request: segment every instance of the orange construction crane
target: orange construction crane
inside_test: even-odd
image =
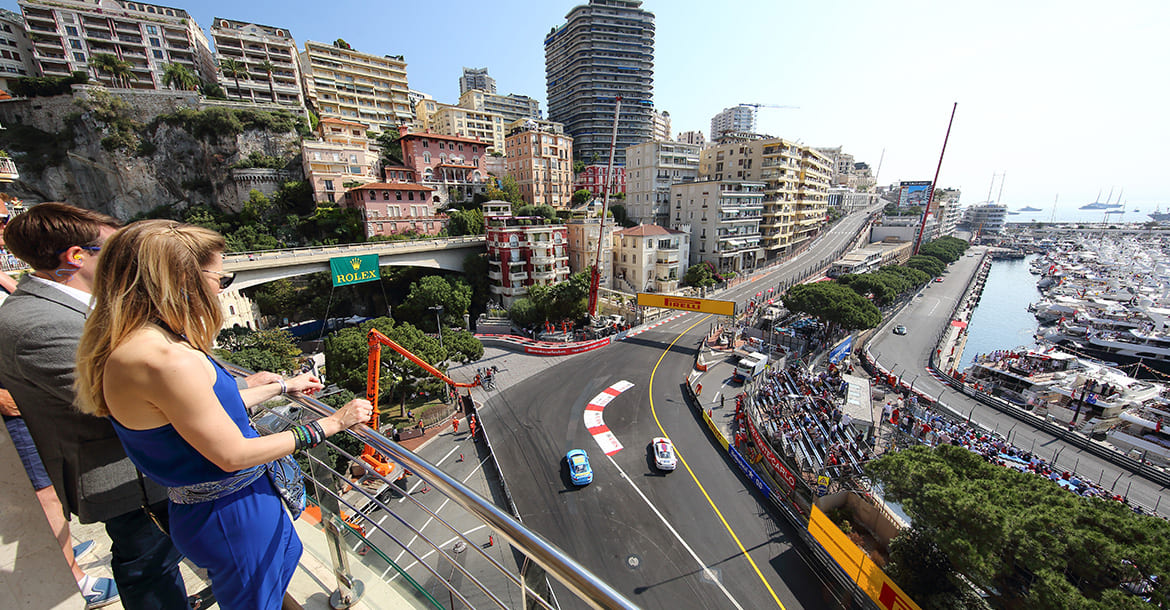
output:
[[[378,405],[381,358],[381,349],[384,345],[394,350],[433,376],[442,380],[449,386],[463,388],[470,388],[481,384],[481,380],[478,376],[473,383],[462,383],[456,382],[428,363],[404,348],[375,329],[371,329],[367,336],[369,346],[367,368],[367,399],[373,407],[370,419],[367,424],[371,429],[378,431],[380,411]],[[386,478],[395,468],[394,464],[389,462],[384,455],[379,453],[367,444],[361,456],[362,463]]]

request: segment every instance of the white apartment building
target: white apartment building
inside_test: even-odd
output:
[[[670,141],[652,141],[628,147],[626,151],[626,211],[631,220],[641,223],[666,225],[669,221],[671,195],[670,186],[675,183],[695,180],[698,174],[700,146]]]
[[[504,118],[501,114],[440,103],[432,99],[422,99],[415,105],[415,125],[418,129],[444,135],[478,139],[486,143],[489,151],[505,152],[505,143],[506,135]]]
[[[575,215],[565,222],[568,232],[568,265],[572,274],[590,270],[598,258],[598,238],[603,233],[600,218],[601,204],[600,200],[594,200],[575,210]],[[612,218],[607,218],[605,223],[598,267],[599,271],[599,286],[616,288],[613,284],[613,257],[614,235],[616,228]]]
[[[671,118],[668,111],[662,111],[654,110],[652,117],[652,139],[659,141],[671,141]]]
[[[1002,204],[986,203],[968,207],[964,212],[963,221],[977,237],[981,235],[994,235],[1002,232],[1006,223],[1007,206]]]
[[[31,41],[26,32],[24,20],[20,14],[6,9],[0,9],[0,90],[11,91],[10,83],[18,79],[38,75]]]
[[[530,97],[516,94],[503,95],[472,89],[462,93],[459,100],[458,106],[474,110],[500,114],[506,123],[528,118],[535,119],[541,119],[541,114],[538,101]]]
[[[711,262],[720,274],[732,272],[739,274],[750,271],[764,261],[764,250],[761,244],[761,224],[764,212],[765,183],[731,180],[707,180],[703,181],[676,184],[671,186],[671,227],[677,229],[690,224],[690,251],[689,260],[691,265],[706,261]]]
[[[702,131],[687,131],[679,133],[676,139],[679,142],[701,146],[699,148],[703,148],[706,146],[707,142]]]
[[[225,59],[242,63],[248,75],[238,80],[229,76],[220,71],[219,82],[230,98],[248,99],[254,102],[269,102],[294,107],[297,112],[304,114],[304,100],[298,50],[294,39],[287,29],[215,17],[210,31],[215,47],[215,57],[218,66]]]
[[[630,293],[645,292],[671,293],[677,291],[687,269],[690,250],[690,235],[686,232],[649,224],[638,226],[614,232],[614,289]]]
[[[411,121],[413,116],[409,105],[406,63],[402,56],[381,56],[368,54],[326,43],[307,41],[299,57],[307,100],[321,117],[334,117],[368,124],[371,131],[379,132]]]
[[[48,77],[68,76],[74,71],[88,72],[91,78],[110,86],[126,86],[136,89],[164,89],[163,76],[166,65],[172,63],[184,66],[203,80],[216,82],[216,69],[207,38],[192,16],[184,10],[152,4],[114,0],[19,0],[34,53],[34,58],[40,75]],[[96,54],[109,54],[129,63],[132,75],[125,84],[114,83],[110,75],[91,68],[89,63]]]
[[[754,133],[756,129],[756,107],[742,104],[730,108],[726,108],[712,117],[709,132],[712,141],[717,141],[727,133]]]

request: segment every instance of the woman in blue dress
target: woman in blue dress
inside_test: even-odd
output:
[[[247,407],[284,394],[309,394],[324,387],[309,373],[240,390],[232,377],[209,356],[223,319],[218,296],[233,278],[223,272],[224,238],[211,230],[170,221],[154,220],[130,224],[105,243],[94,284],[94,303],[79,346],[77,393],[86,412],[110,418],[131,459],[145,475],[168,487],[170,502],[170,531],[176,547],[199,566],[207,569],[217,601],[223,609],[279,609],[303,548],[264,465],[318,443],[329,436],[368,420],[372,409],[367,400],[353,400],[331,415],[277,434],[261,436],[250,426]]]

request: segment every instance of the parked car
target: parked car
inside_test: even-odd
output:
[[[907,328],[903,325],[898,325],[893,328],[893,333],[899,335],[903,335],[907,334]]]
[[[573,484],[578,486],[590,484],[593,479],[593,474],[586,451],[579,449],[572,449],[566,455],[566,459],[569,468],[570,478]]]
[[[933,280],[936,282],[943,282],[944,280],[945,279],[941,277],[937,277]]]
[[[669,439],[662,437],[657,437],[652,440],[651,444],[654,455],[656,468],[665,471],[672,471],[676,469],[677,465],[677,457],[673,445]]]

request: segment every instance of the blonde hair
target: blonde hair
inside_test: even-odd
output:
[[[222,309],[215,290],[211,288],[202,271],[226,246],[224,238],[218,233],[201,227],[165,220],[147,220],[130,224],[110,237],[103,246],[96,269],[93,287],[94,306],[86,321],[79,345],[76,388],[80,410],[93,415],[107,417],[110,413],[103,392],[105,366],[110,354],[133,333],[152,321],[160,321],[200,351],[210,354],[216,336],[223,322]]]

